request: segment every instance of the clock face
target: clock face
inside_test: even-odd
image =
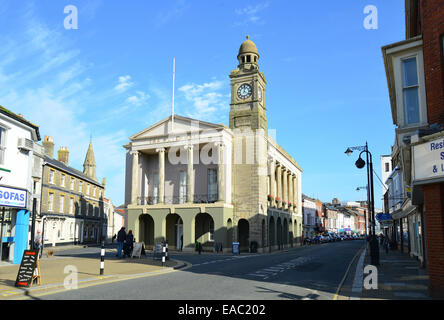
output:
[[[248,84],[242,84],[239,88],[237,92],[239,98],[244,99],[245,99],[251,96],[252,94],[252,87]]]

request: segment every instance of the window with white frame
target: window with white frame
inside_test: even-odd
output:
[[[55,172],[54,170],[50,170],[49,175],[49,182],[50,184],[54,184],[54,180]]]
[[[54,195],[53,193],[49,193],[48,196],[48,211],[53,211]]]
[[[419,85],[417,67],[417,61],[416,56],[402,60],[402,80],[403,99],[404,105],[405,125],[416,124],[420,122],[419,89]]]
[[[83,182],[81,181],[79,181],[79,190],[78,190],[81,194],[83,191]]]
[[[65,199],[64,195],[60,195],[59,204],[60,205],[59,208],[60,213],[63,213],[64,211],[64,197]]]
[[[61,174],[61,186],[63,187],[67,186],[65,184],[65,175],[63,174]]]
[[[86,193],[88,195],[90,195],[90,186],[91,185],[87,184],[87,188]]]
[[[69,209],[69,213],[71,214],[75,213],[73,212],[74,210],[74,198],[70,198]]]
[[[0,127],[0,164],[4,164],[5,162],[6,138],[6,129],[2,127]]]
[[[71,177],[70,188],[72,190],[74,190],[75,184],[75,178]]]

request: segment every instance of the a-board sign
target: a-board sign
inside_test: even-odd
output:
[[[34,274],[37,267],[39,250],[25,250],[23,256],[20,267],[18,273],[15,285],[17,287],[30,287],[34,278],[35,278]],[[36,271],[40,274],[40,269]]]
[[[232,245],[232,253],[235,254],[240,254],[239,242],[233,242]]]
[[[134,243],[133,251],[132,253],[132,257],[136,256],[140,258],[142,253],[143,243],[141,242],[138,242]]]

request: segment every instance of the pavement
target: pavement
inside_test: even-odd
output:
[[[9,299],[16,299],[24,295],[40,294],[45,291],[51,291],[72,287],[75,282],[78,288],[115,281],[171,272],[175,270],[174,268],[185,265],[181,261],[175,260],[167,260],[164,267],[160,260],[154,260],[151,255],[133,258],[119,259],[116,256],[116,248],[107,248],[106,252],[105,261],[104,274],[100,276],[100,248],[91,248],[87,251],[81,246],[74,246],[55,250],[55,255],[46,256],[46,251],[39,261],[42,285],[34,284],[29,288],[19,288],[15,287],[15,282],[20,265],[4,264],[0,265],[0,300]],[[80,253],[72,254],[77,248]],[[77,274],[72,272],[77,270]],[[59,256],[56,251],[60,252]]]
[[[402,253],[397,250],[389,250],[388,254],[383,250],[381,250],[379,260],[380,264],[377,268],[378,282],[378,289],[365,289],[365,286],[362,287],[361,300],[415,300],[431,299],[428,293],[428,284],[429,278],[426,269],[422,268],[419,261],[410,257],[408,253]],[[364,259],[364,266],[370,265],[371,261],[368,249]],[[363,275],[364,279],[368,273]]]

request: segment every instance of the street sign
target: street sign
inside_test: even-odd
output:
[[[15,285],[17,287],[30,287],[34,279],[38,278],[40,284],[40,272],[38,264],[38,256],[39,250],[25,250],[23,256],[20,267],[18,273]]]
[[[240,249],[239,242],[233,242],[232,245],[232,253],[235,254],[240,254]]]
[[[133,247],[132,257],[136,256],[140,258],[142,253],[143,243],[141,242],[138,242],[134,243],[134,249]]]
[[[22,208],[26,208],[27,204],[27,192],[28,191],[19,189],[0,186],[0,206],[15,207]]]

